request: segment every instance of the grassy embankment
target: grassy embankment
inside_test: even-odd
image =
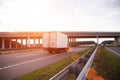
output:
[[[95,58],[93,62],[92,66],[87,76],[87,80],[120,80],[120,57],[119,57],[115,55],[110,51],[109,51],[103,47],[99,47],[101,48],[98,48],[97,53],[96,52]]]
[[[54,63],[40,69],[25,75],[18,78],[15,80],[48,80],[49,79],[57,73],[63,69],[71,63],[82,55],[90,50],[92,48],[88,48],[84,50],[69,57],[63,59]]]

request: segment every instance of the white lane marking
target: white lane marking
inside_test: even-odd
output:
[[[24,55],[16,56],[16,58],[24,57],[36,55],[38,54],[26,54],[28,55]]]
[[[29,63],[37,61],[48,58],[60,55],[65,54],[63,53],[61,54],[51,55],[51,56],[40,58],[32,60],[27,61],[25,62],[19,63],[12,65],[0,68],[0,70],[1,70],[13,67],[18,66]]]
[[[116,52],[111,49],[106,47],[107,49],[119,56],[120,56],[120,54]]]
[[[49,56],[36,59],[27,61],[25,62],[19,63],[12,65],[0,68],[0,70],[1,70],[13,67],[18,66],[29,63],[37,61],[48,58],[60,55],[65,54],[63,53],[59,54],[57,54]],[[70,52],[72,52],[71,50]],[[82,50],[82,49],[81,48],[81,50]]]

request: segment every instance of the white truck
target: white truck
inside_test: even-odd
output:
[[[43,35],[43,48],[45,49],[50,53],[56,53],[65,52],[66,50],[66,53],[69,49],[68,44],[68,38],[66,34],[61,33],[57,31],[53,31],[55,32],[44,32]]]

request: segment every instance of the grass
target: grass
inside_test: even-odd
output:
[[[75,74],[72,74],[68,75],[66,80],[76,80],[76,75]]]
[[[71,56],[58,61],[54,63],[40,69],[30,73],[22,76],[16,79],[17,80],[48,80],[49,79],[57,73],[63,69],[75,60],[85,53],[91,49],[92,48],[88,48],[78,53]]]
[[[93,60],[92,70],[95,69],[94,73],[95,72],[94,74],[97,75],[96,77],[100,76],[99,77],[99,78],[102,77],[101,80],[120,80],[120,57],[119,57],[115,55],[110,51],[109,51],[103,47],[99,47],[101,48],[98,48],[94,61]],[[89,76],[90,76],[90,75],[88,72]],[[89,80],[91,78],[87,79]]]

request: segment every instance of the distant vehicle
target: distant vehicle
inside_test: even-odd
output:
[[[45,49],[50,53],[54,53],[67,52],[69,50],[68,43],[68,39],[67,35],[56,31],[52,32],[47,32],[43,33],[43,48]]]

